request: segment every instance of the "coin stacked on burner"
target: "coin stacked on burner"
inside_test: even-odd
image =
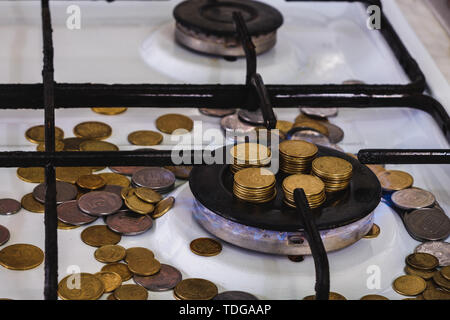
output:
[[[265,203],[273,200],[276,196],[276,190],[275,186],[276,182],[275,175],[269,170],[262,168],[249,168],[238,171],[234,176],[234,180],[233,191],[235,196],[242,200],[252,203]]]
[[[325,189],[325,185],[323,181],[317,177],[310,175],[298,174],[287,177],[283,182],[282,186],[285,196],[284,202],[291,207],[296,207],[294,199],[294,193],[295,189],[303,189],[305,193],[310,208],[314,209],[319,207],[325,202],[326,198]]]
[[[341,191],[347,189],[352,178],[353,168],[350,162],[340,158],[334,157],[322,157],[315,159],[312,163],[312,170],[313,174],[321,179],[325,184],[325,188],[328,193],[336,192]]]
[[[232,173],[236,173],[240,170],[247,168],[258,168],[266,166],[270,164],[271,158],[271,154],[270,149],[263,145],[255,143],[242,143],[234,146],[230,151],[232,158],[233,164],[232,162],[231,169]]]
[[[280,153],[280,169],[284,172],[290,174],[303,174],[310,173],[311,169],[311,165],[318,151],[317,146],[308,142],[299,140],[292,140],[288,141],[283,141],[280,145],[279,149]]]

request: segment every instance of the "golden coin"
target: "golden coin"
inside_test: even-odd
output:
[[[106,300],[110,300],[109,301],[113,300],[117,300],[114,295],[114,293],[111,293],[107,298]]]
[[[96,151],[100,152],[113,151],[119,151],[119,148],[115,145],[111,143],[104,141],[92,140],[88,140],[83,142],[80,144],[80,151],[84,151],[88,152],[90,151],[94,152]]]
[[[102,140],[106,139],[111,136],[112,132],[112,128],[108,125],[104,123],[100,122],[90,121],[92,122],[84,122],[79,124],[75,127],[73,131],[75,135],[80,138],[90,139],[95,140]]]
[[[141,187],[134,189],[134,193],[139,199],[148,203],[155,204],[162,200],[162,196],[157,192],[149,188]]]
[[[8,269],[15,270],[27,270],[35,268],[41,264],[44,259],[44,255],[43,251],[39,248],[33,245],[27,244],[16,244],[3,248],[0,252],[0,265]]]
[[[234,181],[239,185],[246,188],[257,189],[262,189],[267,188],[271,186],[276,183],[275,175],[270,171],[266,169],[262,168],[248,168],[237,172],[234,176]]]
[[[104,292],[107,293],[112,292],[122,285],[122,279],[120,275],[114,272],[107,271],[103,271],[101,272],[95,273],[94,275],[102,281],[104,286]]]
[[[350,162],[341,158],[335,157],[321,157],[314,160],[312,164],[313,169],[315,174],[329,178],[346,178],[352,174],[353,168]]]
[[[438,286],[447,291],[450,291],[450,280],[448,280],[442,276],[441,272],[435,272],[434,277],[433,275],[433,280]]]
[[[406,275],[398,278],[393,282],[393,289],[398,293],[405,296],[416,296],[420,294],[425,291],[426,287],[426,281],[421,278],[417,276],[410,275]]]
[[[432,279],[435,272],[436,271],[431,271],[416,269],[411,267],[407,265],[404,269],[405,273],[409,275],[413,275],[418,276],[424,279],[424,280],[428,280]]]
[[[379,226],[377,224],[373,224],[372,228],[370,230],[363,238],[367,239],[371,239],[376,238],[380,235],[381,230]]]
[[[143,258],[134,258],[130,260],[129,259],[128,267],[131,272],[136,275],[143,276],[150,276],[155,274],[159,272],[161,268],[161,265],[159,261],[153,258],[150,259],[147,257]]]
[[[150,213],[154,211],[155,207],[154,205],[141,200],[134,193],[130,195],[128,195],[125,199],[125,204],[128,208],[134,212],[145,215]]]
[[[28,129],[25,134],[26,139],[31,142],[37,144],[45,142],[45,126],[43,125],[39,125]],[[64,131],[57,127],[55,127],[55,139],[58,140],[62,140],[64,137]]]
[[[432,270],[439,266],[439,261],[437,258],[430,254],[424,253],[416,253],[409,255],[406,259],[406,264],[412,267],[413,268],[421,270]]]
[[[426,300],[450,300],[450,293],[446,291],[437,289],[426,289],[423,294],[423,298]]]
[[[94,254],[95,259],[100,262],[105,263],[112,263],[117,262],[125,258],[126,254],[126,250],[122,246],[116,245],[106,245],[97,249]]]
[[[73,225],[65,223],[59,220],[57,222],[57,228],[61,230],[70,230],[79,228],[81,226],[75,225]]]
[[[367,295],[363,297],[359,300],[389,300],[389,299],[383,296],[379,295]]]
[[[383,189],[388,192],[393,191],[397,191],[410,188],[413,185],[414,181],[412,176],[406,172],[393,170],[388,170],[378,174],[377,176]]]
[[[167,114],[159,117],[156,121],[156,127],[162,132],[170,134],[179,129],[188,131],[188,132],[192,131],[193,127],[193,122],[190,118],[180,114]]]
[[[80,176],[85,175],[89,175],[92,173],[92,169],[88,167],[57,167],[56,169],[55,167],[56,180],[73,184],[76,184],[76,182]]]
[[[155,209],[151,215],[153,219],[156,219],[161,217],[165,214],[174,206],[175,202],[175,198],[171,196],[164,199],[159,202],[158,203],[155,207]]]
[[[306,195],[316,195],[322,193],[325,188],[323,181],[316,177],[311,175],[297,174],[299,175],[293,175],[286,178],[283,182],[283,188],[288,192],[293,194],[296,189],[303,189]]]
[[[116,185],[124,187],[128,187],[130,184],[130,180],[124,176],[114,173],[100,173],[99,176],[100,176],[105,180],[107,185]]]
[[[91,108],[91,110],[99,114],[106,115],[116,115],[124,113],[128,108],[124,107],[115,107],[111,108],[101,107],[95,107]]]
[[[330,292],[329,295],[329,300],[347,300],[344,296],[338,293],[334,292]],[[316,296],[314,295],[310,295],[312,296],[308,296],[304,298],[302,299],[304,300],[316,300]]]
[[[255,143],[243,143],[234,146],[230,151],[230,154],[237,164],[242,164],[265,165],[270,162],[271,153],[270,149],[263,145]]]
[[[192,252],[198,255],[208,257],[219,255],[222,250],[222,244],[214,239],[208,238],[199,238],[194,240],[190,243],[190,248]]]
[[[45,212],[45,208],[44,204],[41,203],[36,200],[32,194],[33,193],[28,193],[22,197],[21,204],[23,208],[31,212],[38,213],[43,213]]]
[[[318,150],[317,146],[311,143],[305,141],[299,140],[289,140],[283,141],[280,145],[280,153],[284,154],[291,157],[298,158],[309,158],[313,157],[317,154]]]
[[[210,300],[214,298],[218,293],[218,289],[216,285],[210,281],[203,279],[190,278],[192,279],[185,279],[178,283],[174,290],[174,294],[181,300]]]
[[[85,141],[86,141],[86,139],[75,137],[69,137],[71,138],[66,138],[62,140],[62,141],[64,145],[64,151],[80,151],[80,144]]]
[[[106,182],[102,177],[98,175],[94,175],[90,174],[91,175],[85,175],[79,176],[76,182],[76,183],[80,188],[92,190],[96,190],[101,188],[105,186]]]
[[[114,272],[118,274],[119,274],[122,279],[122,283],[131,279],[133,275],[126,264],[122,263],[112,263],[104,266],[101,270],[101,271],[105,271]]]
[[[378,176],[380,174],[386,171],[387,170],[383,167],[379,165],[367,165],[367,166],[374,174]]]
[[[283,133],[286,134],[293,128],[294,123],[290,122],[291,121],[278,120],[276,124],[276,129],[277,129]]]
[[[126,254],[125,261],[130,264],[130,261],[149,260],[154,258],[154,253],[150,250],[146,248],[138,247],[132,247],[134,248],[130,248],[126,249]]]
[[[44,168],[38,167],[31,167],[27,168],[18,168],[17,171],[17,176],[22,180],[26,182],[35,183],[43,183],[45,180],[45,172]]]
[[[125,198],[132,195],[132,193],[134,193],[135,188],[131,187],[123,187],[121,191],[121,196],[125,201]]]
[[[120,286],[114,293],[114,297],[118,300],[147,300],[148,298],[148,291],[143,287],[139,285],[133,284],[127,284]]]
[[[110,230],[107,226],[103,225],[95,225],[97,226],[92,226],[85,229],[83,231],[81,234],[81,238],[83,242],[91,246],[96,247],[101,247],[107,245],[114,245],[121,241],[121,235]]]
[[[61,299],[66,300],[96,300],[100,298],[104,292],[105,288],[103,282],[98,278],[94,275],[87,273],[82,273],[78,274],[73,274],[66,277],[61,280],[58,285],[58,294]]]
[[[326,136],[329,136],[329,132],[328,128],[319,122],[315,120],[303,120],[299,121],[296,121],[293,126],[295,128],[303,128],[312,129]]]
[[[128,136],[128,140],[131,144],[141,146],[152,146],[160,144],[163,140],[163,136],[159,133],[154,131],[147,131],[141,130],[143,131],[137,131],[129,134]]]
[[[440,270],[441,275],[445,278],[445,279],[450,280],[450,266],[446,266],[444,267]]]
[[[55,142],[55,151],[58,152],[63,151],[64,149],[64,143],[62,141],[58,140],[56,141]],[[45,150],[45,143],[39,143],[36,148],[36,150],[40,152],[44,152]]]

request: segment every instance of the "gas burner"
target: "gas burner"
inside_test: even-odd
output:
[[[238,38],[233,17],[233,12],[240,12],[245,22],[250,36],[255,46],[256,53],[260,54],[272,48],[276,42],[276,32],[283,22],[283,18],[280,12],[276,9],[261,2],[245,0],[219,0],[215,1],[205,0],[192,0],[185,1],[176,6],[173,13],[176,21],[176,25],[175,38],[177,42],[186,47],[199,52],[215,55],[231,57],[245,56],[240,40]]]

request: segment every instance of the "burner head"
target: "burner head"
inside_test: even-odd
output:
[[[237,35],[236,28],[233,18],[233,12],[240,12],[246,23],[249,33],[256,48],[256,53],[259,54],[271,49],[276,43],[276,32],[283,22],[283,18],[280,12],[276,9],[270,6],[260,2],[247,0],[189,0],[181,3],[174,8],[174,15],[176,22],[176,27],[175,38],[181,44],[193,50],[205,53],[224,56],[244,56],[245,54]]]

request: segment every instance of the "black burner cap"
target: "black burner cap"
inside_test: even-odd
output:
[[[272,33],[278,29],[283,23],[283,18],[280,12],[274,8],[261,2],[248,0],[189,0],[181,3],[176,6],[173,13],[176,21],[185,27],[204,34],[218,36],[236,36],[236,28],[232,16],[234,11],[240,12],[245,20],[250,36],[255,36]]]

